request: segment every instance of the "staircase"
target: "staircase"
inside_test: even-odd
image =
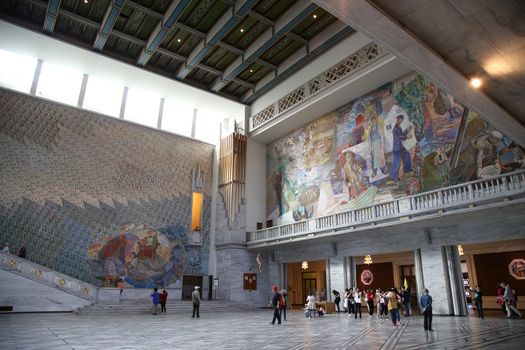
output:
[[[150,314],[152,309],[151,299],[144,299],[142,300],[121,300],[120,304],[108,305],[96,304],[79,309],[76,313],[80,315],[96,315],[119,314]],[[251,305],[245,305],[230,301],[207,300],[203,300],[200,307],[200,311],[205,313],[226,312],[252,311],[258,308]],[[168,300],[166,306],[167,314],[183,314],[190,315],[192,312],[192,301]],[[157,311],[160,312],[160,304]]]

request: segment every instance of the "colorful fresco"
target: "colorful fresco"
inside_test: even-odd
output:
[[[119,278],[131,286],[144,288],[161,287],[166,287],[174,283],[181,278],[184,272],[185,250],[183,237],[176,238],[159,232],[154,229],[142,226],[136,227],[132,224],[122,227],[118,236],[105,236],[100,242],[89,245],[88,252],[88,257],[91,261],[96,278],[102,280],[104,286],[115,287]]]
[[[493,129],[474,113],[468,111],[451,96],[421,75],[413,73],[365,95],[268,145],[267,152],[267,215],[275,224],[283,224],[346,211],[410,195],[523,167],[523,150],[508,140],[505,136]]]

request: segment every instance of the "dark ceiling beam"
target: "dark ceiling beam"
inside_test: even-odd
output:
[[[310,40],[309,47],[304,49],[304,54],[294,58],[293,56],[288,60],[284,62],[278,67],[277,73],[270,81],[263,79],[266,83],[260,87],[256,85],[255,89],[247,93],[241,100],[242,103],[249,104],[257,98],[270,90],[285,79],[300,70],[304,65],[335,45],[355,31],[355,30],[338,21],[337,21],[319,33]]]
[[[201,40],[189,55],[184,65],[180,68],[176,74],[178,79],[184,79],[203,58],[234,28],[257,2],[257,0],[236,0],[230,9],[231,10],[225,12],[222,17],[218,20],[207,34],[205,38]]]
[[[112,0],[109,5],[107,9],[102,22],[97,33],[93,48],[98,51],[102,51],[114,25],[118,17],[126,2],[126,0]]]
[[[288,33],[297,25],[317,9],[316,5],[306,1],[300,1],[296,3],[281,16],[277,20],[274,27],[268,29],[253,43],[247,48],[243,57],[239,57],[225,69],[223,76],[216,79],[211,88],[212,91],[217,92],[227,85],[230,81],[238,75],[247,67]]]
[[[50,0],[47,5],[47,8],[44,22],[43,27],[44,32],[48,33],[49,34],[53,33],[55,25],[57,20],[58,14],[60,7],[61,0]]]
[[[137,60],[137,64],[142,66],[146,65],[168,33],[191,1],[192,0],[175,0],[169,6],[162,20],[157,25],[150,35],[145,46],[142,50]]]

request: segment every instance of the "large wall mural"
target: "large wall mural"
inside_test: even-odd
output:
[[[213,145],[123,122],[66,106],[0,89],[0,242],[9,242],[13,250],[25,244],[28,250],[28,259],[55,270],[96,285],[116,286],[119,278],[125,279],[127,287],[180,286],[183,275],[208,275]],[[190,229],[192,198],[192,177],[196,171],[201,175],[204,198],[201,230],[197,244]]]
[[[472,112],[467,110],[451,96],[421,75],[413,73],[398,80],[389,83],[366,95],[269,144],[267,148],[267,216],[278,225],[346,211],[442,187],[514,170],[525,167],[523,150]]]

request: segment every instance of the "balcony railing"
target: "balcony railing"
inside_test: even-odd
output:
[[[266,245],[283,243],[298,238],[319,237],[324,234],[342,230],[351,230],[360,227],[372,226],[382,223],[398,221],[402,218],[422,217],[441,212],[448,212],[485,204],[510,201],[512,197],[525,195],[525,170],[518,171],[490,178],[448,187],[373,205],[341,213],[325,216],[285,225],[277,226],[252,232],[247,232],[247,241],[248,247],[258,247]]]

